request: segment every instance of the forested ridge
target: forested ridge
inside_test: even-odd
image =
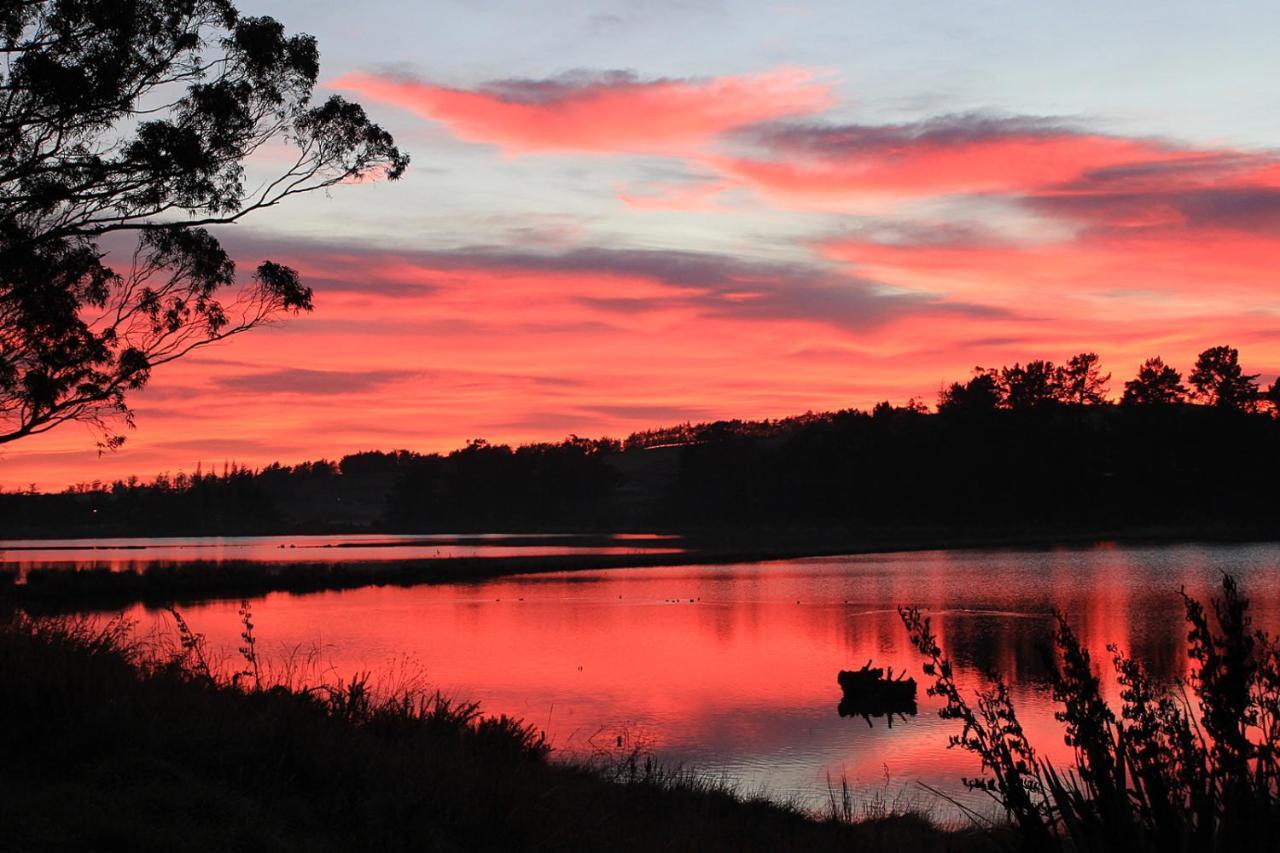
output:
[[[978,368],[970,379],[942,389],[935,412],[916,401],[761,421],[719,421],[636,432],[624,440],[579,438],[514,447],[477,440],[447,454],[369,451],[296,465],[275,464],[255,470],[229,463],[224,469],[75,487],[59,494],[0,493],[0,536],[247,534],[275,532],[710,529],[766,525],[859,529],[961,528],[989,532],[1049,525],[1062,531],[1190,526],[1266,528],[1275,516],[1280,468],[1280,429],[1274,394],[1240,371],[1234,349],[1207,350],[1184,387],[1181,374],[1156,359],[1147,362],[1119,402],[1108,401],[1096,357],[1083,353],[1061,368],[1042,361],[993,370]]]

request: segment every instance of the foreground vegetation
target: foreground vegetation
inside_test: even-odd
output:
[[[634,754],[585,764],[554,761],[540,733],[508,717],[485,717],[476,706],[405,684],[373,686],[366,675],[341,684],[307,679],[305,667],[285,666],[271,672],[258,658],[249,607],[242,604],[243,641],[238,662],[211,661],[202,641],[174,610],[176,641],[140,644],[123,624],[9,615],[0,621],[0,729],[2,850],[800,850],[1271,851],[1280,842],[1280,641],[1251,627],[1248,602],[1229,576],[1210,607],[1185,596],[1191,674],[1184,683],[1160,685],[1118,647],[1108,647],[1121,691],[1119,709],[1107,704],[1097,666],[1060,614],[1050,680],[1074,766],[1053,766],[1028,739],[1000,677],[970,700],[960,688],[927,617],[912,608],[900,611],[913,642],[924,655],[930,694],[944,700],[942,715],[961,724],[950,745],[975,753],[984,773],[966,784],[992,794],[1008,818],[997,825],[975,812],[970,828],[939,829],[924,815],[854,802],[847,787],[832,789],[830,813],[822,816],[738,793],[692,774],[666,770]]]
[[[1046,851],[1181,851],[1200,853],[1280,850],[1280,640],[1251,627],[1248,602],[1228,575],[1210,609],[1183,593],[1192,670],[1187,682],[1171,686],[1155,684],[1142,665],[1113,644],[1108,647],[1122,695],[1119,711],[1109,706],[1089,651],[1081,645],[1064,615],[1059,614],[1051,682],[1068,745],[1074,749],[1074,767],[1060,768],[1038,755],[1020,724],[1005,684],[999,678],[971,702],[957,686],[951,662],[944,656],[928,618],[913,608],[899,611],[915,645],[926,658],[925,673],[935,679],[927,691],[945,702],[941,715],[961,722],[961,732],[951,738],[951,745],[977,754],[987,775],[966,781],[970,787],[991,792],[1004,808],[1027,849]]]
[[[366,678],[343,684],[302,684],[296,672],[267,676],[258,662],[246,611],[246,640],[234,675],[208,661],[198,636],[185,629],[176,648],[146,649],[128,641],[126,627],[13,616],[0,627],[0,749],[5,758],[0,764],[0,848],[16,850],[137,851],[207,851],[824,850],[966,850],[986,847],[986,834],[941,832],[919,816],[863,816],[863,820],[816,819],[793,808],[738,796],[720,786],[637,759],[593,766],[574,766],[552,761],[539,734],[508,717],[484,717],[475,706],[407,687],[376,694]]]

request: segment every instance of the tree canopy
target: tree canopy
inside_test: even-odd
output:
[[[866,529],[926,527],[1025,531],[1030,524],[1065,530],[1174,529],[1185,524],[1207,524],[1212,529],[1263,529],[1274,520],[1280,459],[1280,378],[1269,387],[1270,405],[1243,412],[1187,398],[1180,372],[1157,357],[1146,360],[1125,387],[1122,403],[1076,404],[1062,382],[1052,403],[1014,408],[999,380],[1009,369],[982,368],[943,391],[936,415],[914,398],[901,405],[880,401],[870,412],[846,409],[775,419],[685,423],[632,433],[623,440],[570,436],[561,442],[511,446],[475,439],[453,453],[363,452],[332,461],[268,466],[256,471],[233,464],[218,474],[207,472],[76,486],[62,494],[0,493],[0,536],[214,534],[356,530],[449,531],[703,528],[721,525],[870,525]],[[1231,447],[1231,460],[1203,449]]]
[[[0,10],[0,370],[0,444],[79,420],[98,427],[105,447],[120,444],[116,422],[132,422],[126,395],[146,384],[154,368],[286,313],[310,310],[313,296],[293,269],[265,260],[246,278],[207,227],[231,222],[292,196],[360,179],[401,177],[409,159],[359,105],[336,96],[312,103],[320,57],[313,37],[288,33],[270,17],[243,17],[229,0],[119,0],[112,2],[7,2]],[[290,150],[288,165],[251,186],[246,161],[268,146]]]
[[[1216,346],[1205,350],[1199,356],[1192,372],[1188,377],[1198,399],[1210,405],[1227,409],[1250,410],[1256,405],[1259,394],[1257,375],[1245,375],[1238,361],[1238,350],[1228,346]]]
[[[986,369],[979,366],[974,368],[974,375],[965,383],[954,382],[940,392],[937,406],[939,413],[970,413],[990,411],[998,407],[1003,401],[999,371]]]
[[[1019,363],[1000,369],[1000,380],[1005,405],[1014,410],[1027,410],[1045,407],[1062,401],[1061,371],[1050,361],[1042,360],[1031,360],[1024,366]]]
[[[1188,392],[1182,381],[1182,374],[1174,368],[1165,364],[1163,360],[1158,356],[1146,360],[1141,366],[1136,377],[1126,383],[1121,403],[1126,406],[1166,406],[1183,402]]]
[[[1079,405],[1097,405],[1105,402],[1107,387],[1111,378],[1111,373],[1102,374],[1099,355],[1093,351],[1075,355],[1059,370],[1059,381],[1060,395],[1064,401]]]
[[[1103,373],[1099,356],[1091,351],[1072,356],[1065,365],[1057,366],[1050,360],[1035,360],[997,368],[975,367],[973,377],[965,383],[954,382],[940,390],[938,398],[938,413],[945,414],[990,412],[996,410],[1033,411],[1062,406],[1074,407],[1107,405],[1111,373]],[[1131,407],[1167,406],[1186,403],[1190,397],[1205,405],[1230,410],[1255,411],[1261,403],[1280,414],[1280,378],[1264,393],[1259,387],[1256,374],[1243,374],[1237,349],[1227,346],[1213,346],[1201,352],[1188,379],[1194,391],[1183,384],[1183,374],[1157,356],[1144,361],[1134,378],[1125,382],[1120,404]]]

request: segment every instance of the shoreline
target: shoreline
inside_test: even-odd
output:
[[[224,677],[209,671],[198,634],[145,656],[110,625],[98,629],[74,620],[0,618],[0,674],[14,700],[0,707],[0,738],[11,760],[0,766],[0,815],[10,843],[21,849],[273,850],[284,851],[649,850],[980,851],[999,849],[1011,832],[993,833],[972,826],[939,824],[927,811],[850,798],[847,788],[834,790],[830,815],[807,812],[633,754],[608,763],[555,760],[538,730],[517,719],[487,714],[478,705],[412,689],[380,696],[360,677],[347,682],[270,682],[246,671]]]
[[[852,538],[847,532],[779,530],[745,534],[722,531],[686,533],[687,550],[677,553],[661,551],[620,554],[575,554],[551,556],[455,557],[328,562],[322,560],[279,563],[248,560],[157,562],[140,570],[44,568],[30,570],[21,584],[15,571],[0,574],[0,604],[52,612],[101,612],[136,604],[158,607],[214,600],[254,598],[275,592],[307,593],[364,587],[479,582],[528,574],[759,563],[797,559],[948,550],[1027,550],[1099,547],[1108,545],[1157,546],[1269,543],[1280,541],[1279,532],[1254,528],[1205,527],[1186,529],[994,532],[958,534],[954,531],[925,530],[868,533]]]

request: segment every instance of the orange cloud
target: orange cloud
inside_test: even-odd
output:
[[[333,88],[355,91],[364,99],[395,105],[445,125],[458,137],[469,141],[494,144],[513,154],[540,152],[647,153],[685,153],[728,130],[753,123],[821,111],[833,102],[827,86],[815,82],[811,71],[787,68],[756,75],[720,77],[706,80],[678,79],[641,80],[628,73],[572,74],[546,80],[513,80],[493,82],[473,89],[448,88],[409,77],[353,72],[330,83]]]

